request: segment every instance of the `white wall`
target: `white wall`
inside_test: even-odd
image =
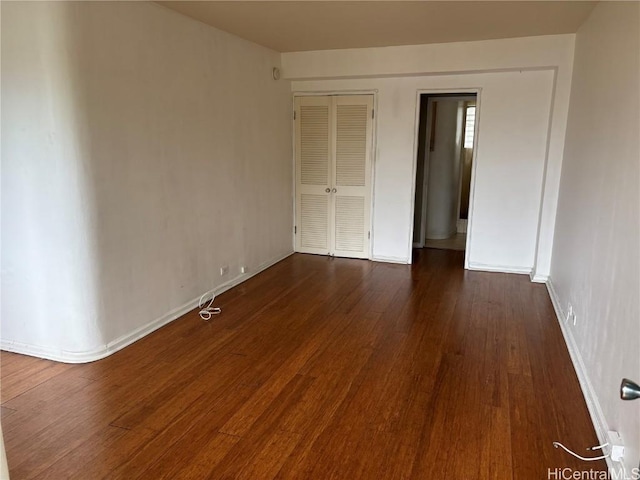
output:
[[[562,323],[597,428],[601,437],[608,428],[621,432],[627,448],[626,465],[629,475],[640,462],[640,401],[624,402],[619,399],[619,387],[622,376],[640,382],[640,269],[640,125],[639,110],[640,62],[639,3],[600,2],[577,34],[573,80],[554,244],[550,289],[562,319],[566,316],[568,304],[572,304],[577,315],[577,322]]]
[[[438,99],[435,121],[434,150],[429,154],[428,169],[427,208],[426,239],[447,239],[456,232],[459,177],[460,150],[456,148],[461,120],[459,113],[459,102],[455,100]]]
[[[271,68],[280,64],[280,55],[149,2],[2,2],[2,347],[8,349],[71,361],[89,360],[106,354],[189,309],[200,294],[239,278],[239,267],[245,265],[251,272],[292,252],[291,98],[289,82],[271,80]],[[229,264],[229,274],[221,278],[218,268]]]
[[[289,53],[282,56],[284,75],[293,79],[292,91],[304,92],[377,90],[377,147],[375,169],[373,235],[373,258],[403,262],[410,262],[415,157],[414,151],[417,116],[418,91],[480,91],[479,126],[473,217],[470,232],[472,243],[467,255],[472,268],[522,272],[531,272],[537,280],[545,280],[548,272],[551,244],[570,86],[574,35],[542,37],[435,45]]]
[[[2,432],[1,425],[0,427],[0,480],[9,480],[10,474],[9,476],[9,471],[7,462],[6,453]]]

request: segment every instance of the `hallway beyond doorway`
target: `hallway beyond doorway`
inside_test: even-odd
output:
[[[426,239],[424,247],[427,248],[462,251],[465,251],[466,243],[466,233],[457,233],[446,239]]]

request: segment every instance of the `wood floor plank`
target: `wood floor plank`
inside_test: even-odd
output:
[[[34,413],[71,395],[72,395],[94,381],[80,376],[77,371],[71,370],[66,370],[61,373],[47,380],[19,395],[7,401],[3,402],[2,406],[18,410],[28,410]]]
[[[510,420],[508,408],[494,407],[487,407],[485,419],[488,423],[488,428],[489,432],[482,445],[481,458],[479,473],[479,477],[484,479],[499,480],[506,480],[514,478],[513,473],[511,444],[510,437]]]
[[[210,474],[236,444],[240,441],[240,437],[232,436],[215,432],[211,432],[204,440],[203,446],[198,445],[192,449],[193,455],[183,455],[179,458],[179,462],[176,462],[174,457],[165,456],[152,468],[145,472],[144,477],[151,478],[177,480],[204,479],[208,478]],[[156,470],[158,476],[153,476]]]
[[[371,355],[371,349],[358,349],[347,364],[337,364],[334,370],[318,375],[301,400],[283,420],[280,425],[283,430],[291,432],[304,434],[300,441],[280,470],[276,478],[309,478],[309,471],[316,465],[319,448],[324,442],[320,438],[331,426],[335,418],[340,416],[339,412],[348,404],[359,384],[355,381],[359,375],[362,368],[368,361]]]
[[[8,417],[16,413],[16,410],[1,405],[0,410],[0,418],[4,421]]]
[[[201,403],[214,399],[224,392],[237,380],[239,374],[247,368],[250,362],[245,356],[228,355],[212,356],[208,361],[195,366],[190,371],[182,373],[178,378],[174,377],[151,396],[146,396],[142,401],[130,408],[117,418],[113,420],[110,424],[118,427],[130,429],[141,427],[157,430],[162,430],[186,409],[191,408],[195,401]],[[201,399],[205,396],[207,400]]]
[[[453,478],[538,480],[547,476],[548,468],[583,468],[579,461],[552,446],[555,439],[579,450],[596,442],[589,415],[546,289],[530,282],[528,276],[463,271],[464,252],[423,249],[415,252],[412,266],[295,254],[215,299],[223,313],[204,323],[195,310],[107,358],[87,365],[67,365],[5,352],[0,355],[2,425],[12,479],[265,479],[434,479]],[[605,471],[603,461],[588,466]]]
[[[258,418],[281,392],[284,387],[296,376],[305,364],[328,339],[333,332],[340,325],[336,323],[326,322],[309,341],[299,347],[289,358],[256,392],[249,401],[245,403],[227,423],[222,427],[220,431],[229,435],[244,436]]]
[[[39,480],[50,480],[78,478],[98,478],[100,472],[96,470],[95,466],[101,466],[105,460],[108,462],[110,457],[109,452],[113,450],[118,444],[122,445],[122,441],[130,432],[124,429],[112,427],[107,427],[103,430],[98,431],[84,442],[55,462],[41,473],[32,478]],[[83,463],[85,466],[80,473],[78,470],[78,464]],[[16,476],[20,476],[19,470]]]
[[[2,377],[5,378],[17,372],[22,372],[33,365],[46,363],[47,362],[35,357],[26,357],[22,355],[6,351],[2,351],[0,354],[0,369],[2,372]]]
[[[255,425],[229,452],[210,474],[208,478],[217,479],[252,478],[273,478],[288,455],[300,438],[298,434],[287,432],[281,436],[279,426],[287,415],[292,407],[298,404],[315,379],[307,376],[297,375],[291,380],[274,400],[266,411],[256,420]],[[267,461],[263,466],[264,470],[259,474],[261,466],[254,463],[257,457],[265,458],[265,450],[270,452],[271,457],[280,457],[277,463],[278,468],[274,470],[274,465]],[[273,451],[273,442],[286,444],[287,452]],[[246,477],[249,471],[257,474],[252,477]]]
[[[5,376],[3,371],[2,382],[2,388],[0,396],[3,403],[12,399],[22,394],[55,376],[69,369],[69,365],[48,361],[42,361],[33,363],[23,370],[16,371]]]
[[[164,429],[139,448],[129,454],[125,461],[121,463],[108,474],[101,478],[117,479],[154,478],[149,475],[151,470],[158,469],[163,475],[166,471],[187,469],[191,456],[197,452],[219,429],[239,406],[243,404],[250,396],[254,390],[248,387],[235,385],[228,388],[224,394],[214,398],[208,398],[204,395],[199,398],[199,403],[190,409],[183,412]],[[214,450],[208,453],[213,457],[218,456],[221,452]],[[136,432],[140,429],[135,429],[131,432]]]

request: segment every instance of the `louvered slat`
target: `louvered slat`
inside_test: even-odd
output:
[[[327,106],[301,106],[300,111],[300,147],[301,183],[307,185],[327,185],[329,172],[329,110]]]
[[[341,186],[365,186],[367,129],[368,111],[367,105],[337,105],[336,155],[336,185]]]
[[[365,206],[363,197],[338,196],[336,199],[336,224],[335,241],[337,250],[357,252],[361,252],[364,247],[364,234]]]
[[[300,208],[301,229],[300,233],[301,237],[301,246],[307,248],[315,248],[328,249],[328,197],[325,195],[302,194]]]

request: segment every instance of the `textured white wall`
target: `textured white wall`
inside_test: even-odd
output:
[[[204,292],[238,276],[240,266],[247,266],[250,272],[292,251],[292,200],[291,103],[289,82],[272,80],[271,68],[280,64],[280,54],[214,29],[149,2],[2,2],[2,344],[6,348],[73,360],[104,354],[107,345],[132,339],[155,321],[165,321]],[[218,268],[229,264],[229,275],[221,278]]]
[[[609,428],[621,432],[627,448],[626,464],[629,475],[640,462],[640,402],[624,402],[619,399],[619,387],[622,376],[640,381],[640,193],[640,34],[639,30],[640,6],[637,2],[600,2],[577,34],[573,81],[551,271],[552,292],[564,318],[571,302],[577,315],[576,327],[569,321],[565,326],[569,333],[569,343],[573,348],[597,425],[603,430]]]
[[[530,272],[536,280],[545,281],[548,274],[571,78],[574,35],[551,36],[431,45],[287,53],[282,55],[284,76],[293,80],[292,89],[296,92],[366,90],[378,90],[377,143],[374,194],[374,258],[404,262],[410,259],[414,179],[414,148],[416,124],[417,91],[421,89],[436,91],[483,89],[479,116],[480,134],[477,155],[480,175],[476,177],[476,207],[471,234],[476,238],[468,255],[475,268]]]

